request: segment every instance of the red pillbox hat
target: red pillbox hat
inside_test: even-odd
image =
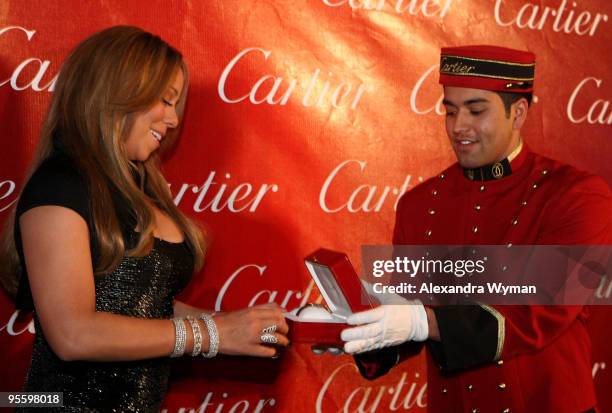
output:
[[[495,46],[483,45],[475,46],[441,48],[440,73],[439,83],[445,86],[453,86],[514,93],[527,93],[533,91],[533,87],[535,67],[535,55],[530,52]]]

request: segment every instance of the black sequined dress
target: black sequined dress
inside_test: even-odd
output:
[[[112,412],[153,412],[159,410],[168,386],[170,363],[169,357],[134,361],[110,362],[62,361],[50,347],[35,311],[33,315],[36,330],[30,367],[24,391],[52,392],[63,392],[63,408],[45,411]],[[193,256],[186,243],[171,243],[156,238],[151,253],[145,257],[125,257],[115,271],[95,277],[96,310],[140,318],[168,319],[173,317],[173,297],[187,285],[193,270]],[[73,209],[91,223],[86,187],[67,156],[60,151],[43,163],[26,185],[17,208],[17,216],[36,205],[60,205]],[[26,272],[25,270],[19,285],[17,304],[23,309],[34,308]],[[128,246],[135,245],[137,234],[128,228],[133,222],[129,218],[129,212],[122,217],[128,217],[124,237]],[[18,219],[15,234],[18,251],[24,263]],[[98,253],[95,240],[92,235],[92,262],[96,261]],[[53,191],[46,191],[49,187],[54,185]],[[31,409],[37,413],[41,409]]]

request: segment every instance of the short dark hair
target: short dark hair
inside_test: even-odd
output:
[[[500,97],[504,105],[506,116],[509,117],[510,113],[511,105],[522,98],[526,98],[529,107],[531,104],[533,96],[531,92],[525,93],[518,93],[500,92],[496,92]]]

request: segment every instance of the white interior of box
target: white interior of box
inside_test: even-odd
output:
[[[341,317],[333,314],[331,319],[311,319],[306,316],[303,316],[295,314],[300,310],[299,308],[284,314],[285,318],[295,321],[311,323],[341,323],[345,325],[346,321],[345,317]]]
[[[343,320],[352,314],[349,304],[329,267],[310,261],[304,261],[329,309],[333,314]]]

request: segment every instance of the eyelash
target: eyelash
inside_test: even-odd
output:
[[[478,116],[485,112],[484,108],[483,110],[477,111],[470,111],[470,114],[473,116]],[[448,117],[452,117],[456,115],[456,112],[446,112],[446,116]]]
[[[162,102],[167,106],[174,106],[172,105],[174,104],[169,101],[165,99],[162,99]]]

